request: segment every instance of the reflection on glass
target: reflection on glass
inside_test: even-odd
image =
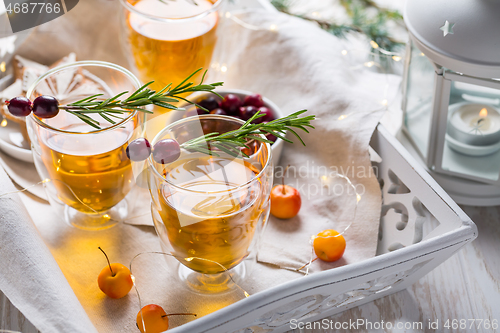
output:
[[[411,46],[410,64],[408,69],[406,101],[405,125],[411,137],[424,157],[427,155],[428,143],[430,128],[430,124],[432,112],[432,100],[434,88],[434,68],[430,62],[420,50],[419,51],[412,41]]]

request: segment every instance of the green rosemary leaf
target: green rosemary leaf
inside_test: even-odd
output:
[[[99,115],[104,119],[109,122],[113,124],[115,124],[117,123],[105,115],[105,113],[100,113]]]
[[[125,118],[120,117],[112,113],[104,112],[107,116],[117,118],[117,119],[124,120]]]
[[[178,100],[170,97],[153,97],[152,100],[157,101],[163,102],[172,103],[178,102]]]
[[[173,110],[177,110],[184,111],[184,109],[180,108],[177,107],[167,103],[159,102],[154,101],[153,104],[160,107]]]
[[[271,130],[267,132],[289,143],[293,143],[294,142],[288,139],[283,135],[276,131],[274,131]]]
[[[248,147],[248,140],[254,140],[271,144],[273,142],[265,138],[265,134],[271,134],[289,143],[294,143],[285,137],[286,131],[290,131],[302,144],[306,145],[294,128],[298,128],[306,130],[305,127],[311,127],[310,122],[316,119],[314,115],[302,117],[298,117],[308,110],[301,110],[282,118],[277,119],[267,123],[254,124],[252,121],[262,116],[259,111],[239,128],[222,134],[212,133],[190,140],[180,146],[185,149],[200,151],[193,148],[198,148],[202,145],[209,145],[234,156],[244,154],[236,147]]]
[[[275,143],[274,142],[270,140],[263,138],[259,136],[257,136],[253,139],[255,140],[271,144]]]
[[[317,23],[322,29],[340,38],[345,38],[351,33],[360,33],[365,35],[371,40],[377,43],[380,48],[390,52],[399,51],[404,44],[390,36],[389,29],[389,22],[394,22],[400,26],[404,27],[403,18],[399,11],[384,8],[380,6],[374,0],[340,0],[340,3],[345,10],[350,21],[346,23],[337,23],[332,20],[327,20],[302,14],[293,13],[290,8],[293,2],[292,0],[270,0],[275,7],[279,11],[299,18]],[[377,52],[377,49],[372,49],[373,53]]]
[[[233,149],[231,149],[224,145],[219,143],[216,141],[215,141],[211,143],[211,147],[214,147],[222,151],[231,156],[236,157],[240,157],[238,156],[243,155],[246,157],[248,157],[248,155],[238,149],[235,149],[233,146]]]
[[[305,147],[305,144],[301,137],[292,129],[290,127],[286,127],[286,129],[290,132],[296,137],[300,140],[300,141]]]
[[[154,97],[161,96],[165,91],[169,89],[172,84],[173,83],[170,83],[154,95]]]
[[[209,110],[205,108],[198,104],[188,100],[182,97],[175,97],[186,102],[190,104],[192,104],[196,106],[198,108],[202,109],[202,110],[207,112],[208,114]]]
[[[92,122],[91,118],[82,117],[83,115],[88,114],[105,112],[105,117],[107,112],[117,114],[129,113],[133,111],[138,111],[148,113],[154,113],[143,107],[153,105],[164,108],[174,110],[185,110],[184,108],[178,107],[170,103],[177,103],[180,101],[184,101],[190,104],[194,104],[201,109],[207,110],[181,96],[188,93],[197,92],[210,92],[222,98],[219,94],[213,91],[217,86],[221,86],[223,82],[219,82],[212,84],[202,84],[207,71],[204,72],[201,83],[197,85],[188,81],[202,69],[198,69],[191,74],[172,90],[171,88],[172,84],[170,83],[158,92],[150,89],[149,87],[154,81],[148,82],[135,91],[128,97],[123,100],[119,99],[129,92],[122,92],[110,98],[103,100],[96,100],[103,94],[97,94],[66,105],[59,106],[59,109],[77,114],[80,119],[84,119],[88,122]],[[97,127],[99,123],[94,123]]]
[[[123,102],[126,102],[132,100],[135,96],[143,91],[143,89],[144,89],[153,83],[154,83],[154,81],[150,81],[142,86],[138,89]]]
[[[94,120],[88,117],[82,117],[84,116],[75,112],[70,111],[66,111],[76,116],[83,121],[89,125],[97,129],[101,129],[100,128],[98,125],[98,123],[96,124],[92,121]]]
[[[171,90],[176,90],[186,82],[200,71],[203,69],[201,68],[199,68],[190,75],[180,83],[173,89]]]
[[[82,104],[80,103],[86,102],[91,99],[96,99],[94,98],[104,95],[102,94],[95,94],[97,95],[93,95],[80,100],[72,103],[68,105],[78,104]]]

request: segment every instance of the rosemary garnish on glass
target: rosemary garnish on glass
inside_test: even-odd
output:
[[[218,156],[214,149],[224,152],[232,156],[237,157],[241,155],[248,156],[244,151],[239,148],[244,147],[250,148],[248,145],[249,141],[254,140],[272,144],[274,142],[265,138],[265,134],[270,134],[290,143],[294,142],[285,137],[286,131],[288,131],[298,138],[303,145],[305,144],[299,135],[293,128],[297,128],[309,133],[308,128],[315,128],[309,123],[314,120],[316,116],[312,115],[299,118],[299,116],[308,110],[301,110],[287,116],[265,123],[252,123],[255,119],[265,116],[258,112],[238,129],[221,134],[216,132],[207,134],[185,142],[179,147],[192,151],[196,151],[207,154]],[[208,149],[207,143],[211,149]]]
[[[91,114],[98,115],[111,124],[116,124],[112,117],[121,121],[125,119],[122,115],[137,111],[149,113],[154,113],[144,108],[149,105],[153,105],[172,110],[186,110],[173,104],[182,101],[193,104],[198,108],[210,112],[206,108],[183,97],[182,94],[197,92],[208,92],[224,98],[213,90],[217,87],[222,86],[222,82],[203,84],[206,73],[206,70],[199,85],[187,81],[202,69],[198,69],[174,88],[171,83],[157,92],[148,88],[154,81],[149,82],[138,89],[125,99],[120,99],[129,92],[127,90],[102,101],[104,94],[96,94],[66,105],[59,105],[56,99],[50,96],[39,96],[33,103],[26,99],[15,98],[8,102],[9,110],[26,116],[33,110],[34,115],[43,118],[50,118],[57,115],[59,110],[63,110],[77,117],[84,122],[97,129],[101,129],[97,120],[90,116]],[[237,129],[221,134],[217,132],[207,134],[180,144],[173,140],[162,144],[163,148],[156,147],[161,141],[154,145],[153,151],[160,152],[165,149],[175,153],[168,156],[178,156],[181,148],[192,151],[218,156],[218,152],[223,152],[235,157],[242,156],[248,157],[245,151],[245,147],[251,150],[250,143],[257,141],[272,144],[271,140],[267,139],[265,135],[272,135],[287,142],[294,143],[285,137],[287,131],[294,135],[304,145],[306,145],[295,130],[299,129],[309,133],[308,128],[314,128],[310,123],[315,119],[314,115],[299,117],[308,110],[301,110],[287,116],[267,122],[256,121],[256,119],[266,116],[258,111],[249,119]],[[145,138],[141,138],[132,141],[133,147],[127,146],[127,156],[135,161],[142,160],[151,154],[151,148]],[[159,154],[160,163],[170,162]]]
[[[222,98],[223,97],[213,91],[217,86],[222,86],[223,82],[218,82],[210,84],[203,84],[206,73],[205,71],[199,85],[195,85],[191,82],[186,82],[201,70],[201,68],[194,72],[179,84],[173,88],[171,83],[157,92],[148,88],[154,81],[148,82],[137,90],[124,100],[119,99],[129,91],[125,91],[105,100],[98,100],[104,94],[96,94],[66,105],[60,105],[58,109],[71,113],[89,125],[97,129],[101,129],[98,121],[87,115],[92,114],[97,114],[107,121],[112,124],[117,123],[111,118],[116,118],[120,121],[124,120],[120,115],[136,111],[150,113],[154,113],[144,108],[144,106],[153,105],[172,110],[185,110],[172,104],[181,101],[181,100],[195,105],[199,108],[208,112],[205,108],[182,97],[183,94],[197,92],[210,92]]]

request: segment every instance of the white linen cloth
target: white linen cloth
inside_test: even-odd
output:
[[[320,177],[331,175],[331,170],[347,173],[362,195],[354,222],[345,234],[347,249],[343,259],[332,264],[315,261],[311,266],[311,273],[375,256],[381,200],[378,184],[373,175],[368,175],[370,164],[368,153],[369,139],[382,113],[381,102],[385,92],[395,90],[399,79],[365,70],[350,70],[348,60],[341,55],[342,47],[340,41],[310,23],[281,14],[255,10],[238,14],[241,20],[258,27],[276,26],[278,30],[249,30],[232,21],[227,21],[226,32],[219,42],[219,64],[224,63],[228,70],[212,77],[225,81],[225,88],[239,88],[261,93],[275,102],[287,114],[304,108],[318,116],[313,133],[303,135],[306,148],[297,143],[285,146],[281,163],[305,171],[295,178],[291,172],[284,182],[301,189],[303,207],[296,218],[286,221],[271,218],[264,236],[259,261],[273,265],[258,264],[253,276],[240,285],[251,294],[304,275],[275,267],[297,268],[311,260],[310,237],[327,227],[341,231],[352,221],[355,201],[352,195],[320,195],[311,193],[314,186],[318,190],[326,185]],[[43,332],[136,332],[135,317],[140,307],[134,292],[119,300],[108,299],[97,287],[97,276],[106,263],[98,245],[106,250],[112,261],[127,265],[136,254],[147,251],[160,251],[160,245],[149,216],[135,218],[140,226],[125,224],[101,232],[88,232],[66,226],[60,217],[54,215],[47,203],[30,194],[22,193],[21,197],[38,231],[33,226],[27,213],[12,213],[12,202],[0,197],[0,216],[7,216],[10,223],[1,223],[2,244],[0,248],[0,289],[28,319]],[[79,60],[90,59],[107,60],[126,66],[118,44],[118,1],[86,0],[66,15],[42,26],[28,38],[19,51],[21,55],[43,63],[51,63],[72,51],[76,52]],[[196,312],[200,317],[243,298],[239,290],[220,296],[199,296],[174,283],[161,255],[142,255],[133,266],[143,305],[153,303],[163,306],[167,312]],[[171,320],[173,327],[193,319],[189,317],[176,317]],[[365,173],[349,173],[350,168],[361,167]],[[3,172],[0,176],[0,184],[8,183]],[[5,184],[0,194],[13,187]],[[137,207],[146,213],[150,207]],[[334,185],[338,181],[327,178]],[[60,269],[55,266],[54,257]]]

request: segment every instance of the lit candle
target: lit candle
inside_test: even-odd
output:
[[[448,130],[448,134],[455,139],[463,143],[474,146],[483,146],[492,145],[500,142],[500,112],[492,106],[480,104],[461,104],[449,106],[452,113],[449,121]]]

